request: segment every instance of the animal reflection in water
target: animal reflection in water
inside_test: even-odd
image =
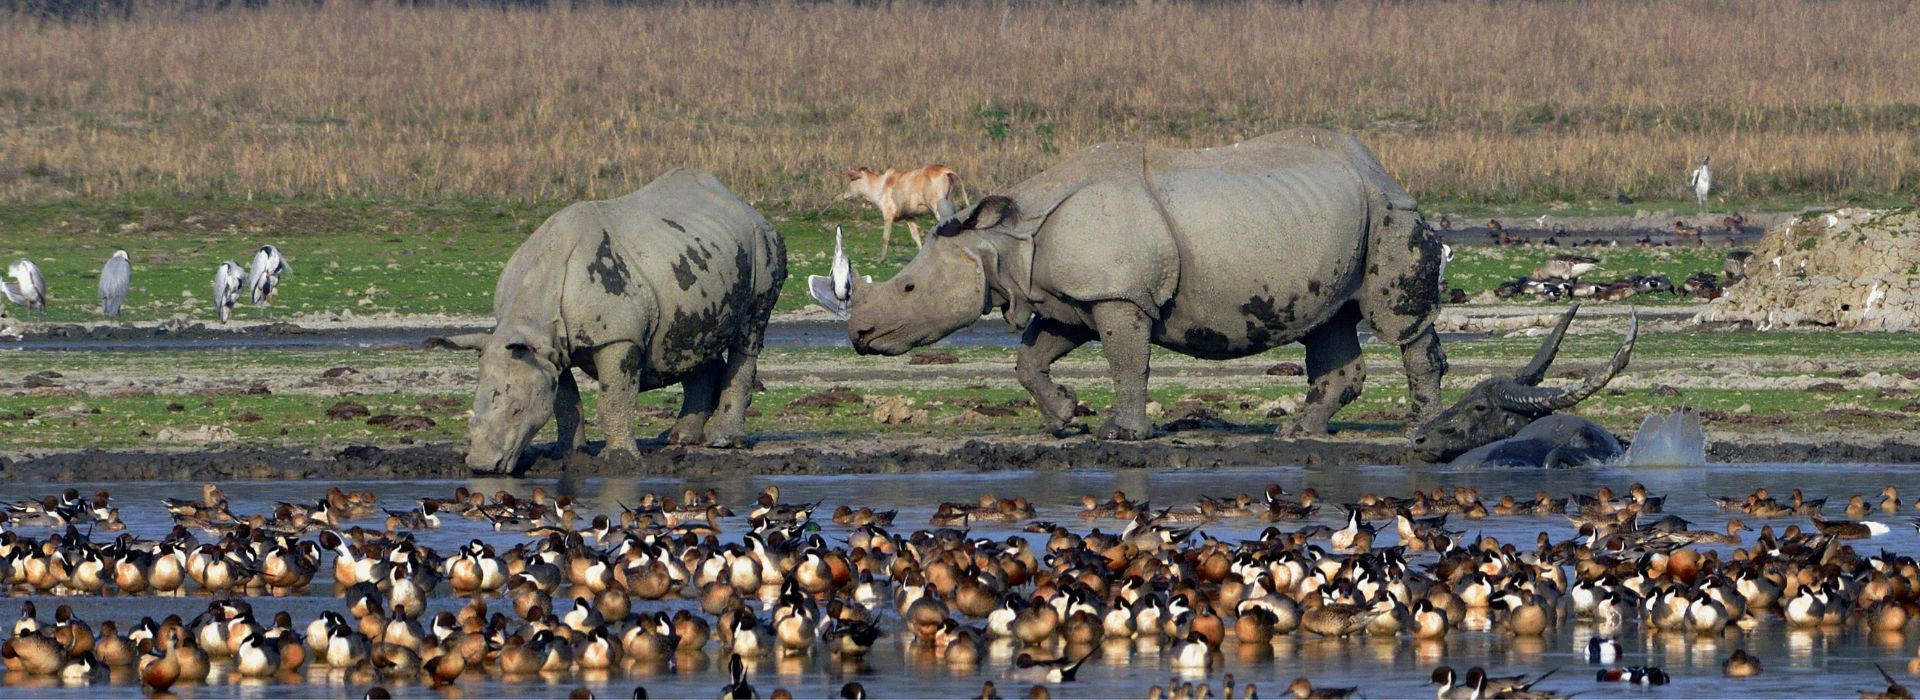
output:
[[[287,680],[321,669],[354,684],[454,684],[484,677],[612,678],[678,663],[733,695],[752,696],[773,683],[752,676],[761,658],[817,653],[854,663],[881,644],[899,644],[917,660],[976,670],[1003,651],[1013,662],[1000,680],[1024,687],[1073,684],[1105,673],[1116,658],[1098,645],[1118,641],[1123,658],[1161,659],[1189,678],[1156,694],[1198,697],[1192,680],[1218,673],[1222,646],[1264,644],[1288,637],[1443,639],[1463,629],[1527,638],[1578,636],[1601,681],[1658,684],[1669,677],[1657,667],[1621,666],[1618,640],[1638,635],[1713,635],[1768,626],[1815,630],[1854,625],[1896,634],[1910,628],[1902,582],[1920,563],[1872,544],[1888,526],[1825,512],[1827,500],[1795,492],[1785,501],[1763,490],[1714,500],[1737,517],[1722,528],[1665,514],[1666,498],[1639,485],[1556,498],[1544,494],[1487,496],[1466,486],[1389,495],[1370,493],[1339,507],[1337,525],[1308,522],[1322,506],[1315,491],[1275,483],[1260,491],[1154,506],[1120,492],[1080,498],[1080,524],[1038,521],[1028,498],[989,495],[935,506],[939,521],[1014,523],[1028,534],[996,541],[936,523],[907,533],[897,512],[840,504],[787,502],[773,485],[737,509],[712,490],[643,498],[614,512],[589,512],[570,496],[469,491],[389,505],[372,493],[330,489],[310,502],[281,502],[262,513],[235,513],[222,487],[208,483],[199,496],[122,506],[108,492],[63,494],[4,504],[10,532],[0,542],[0,571],[12,592],[70,596],[195,595],[164,618],[82,620],[69,599],[48,614],[26,601],[0,650],[11,683],[56,678],[71,684],[139,681],[158,691],[176,684]],[[1543,697],[1578,687],[1568,678],[1441,668],[1432,672],[1440,697]],[[274,595],[306,595],[329,575],[339,602],[310,620],[269,609]],[[443,551],[419,544],[414,534],[463,518],[497,534]],[[1535,520],[1543,533],[1530,543],[1467,536],[1468,522],[1491,518]],[[163,507],[177,525],[164,533],[125,531],[120,509]],[[1727,675],[1762,674],[1762,660],[1743,649],[1728,649]],[[1289,688],[1312,698],[1366,691],[1301,678]],[[1217,540],[1206,533],[1237,522],[1259,534],[1248,540]],[[1880,493],[1880,514],[1907,510],[1896,487]],[[430,600],[452,595],[456,606],[429,615]],[[690,606],[670,611],[655,603],[673,598]],[[1774,520],[1811,517],[1812,529]]]

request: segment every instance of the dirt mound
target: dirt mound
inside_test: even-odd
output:
[[[1853,330],[1902,331],[1920,327],[1920,211],[1845,210],[1806,216],[1769,230],[1744,266],[1747,279],[1728,288],[1725,296],[1712,302],[1695,320],[1706,323],[1735,323],[1765,330],[1798,326],[1834,327]]]

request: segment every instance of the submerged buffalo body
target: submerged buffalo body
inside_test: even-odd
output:
[[[1150,344],[1204,359],[1243,357],[1296,341],[1306,344],[1310,390],[1293,430],[1324,433],[1332,414],[1360,394],[1364,371],[1355,327],[1364,317],[1381,337],[1400,346],[1417,416],[1435,411],[1446,362],[1434,330],[1442,249],[1410,197],[1357,139],[1322,130],[1298,129],[1218,149],[1175,150],[1114,143],[1095,147],[1000,195],[988,197],[940,226],[932,240],[893,280],[856,287],[849,320],[849,337],[859,353],[896,354],[936,341],[999,307],[1012,325],[1025,325],[1016,372],[1056,431],[1074,430],[1075,394],[1052,380],[1048,369],[1057,359],[1090,340],[1103,343],[1119,399],[1100,435],[1135,440],[1152,434],[1145,408]]]
[[[1454,467],[1575,467],[1606,464],[1618,459],[1625,453],[1619,439],[1604,428],[1584,418],[1561,414],[1551,414],[1533,421],[1522,428],[1513,436],[1468,451],[1453,459],[1449,464]]]
[[[1607,461],[1619,456],[1620,442],[1604,429],[1584,419],[1554,413],[1572,408],[1605,387],[1630,361],[1638,331],[1637,312],[1631,312],[1625,338],[1605,368],[1588,373],[1576,384],[1563,387],[1540,386],[1555,359],[1579,305],[1575,303],[1563,314],[1528,364],[1512,375],[1494,375],[1474,384],[1452,405],[1409,432],[1417,451],[1429,461],[1450,461],[1455,466],[1549,466],[1576,465]]]
[[[599,417],[611,450],[632,452],[631,420],[637,392],[679,383],[686,389],[679,420],[665,435],[670,444],[744,445],[744,422],[766,326],[786,274],[786,248],[770,224],[708,173],[682,169],[668,172],[638,191],[616,199],[576,203],[551,216],[510,258],[496,287],[494,331],[440,340],[442,345],[479,350],[481,366],[469,436],[468,464],[477,469],[498,470],[512,467],[537,430],[557,416],[560,449],[571,450],[583,446],[580,396],[571,368],[579,368],[600,382]]]

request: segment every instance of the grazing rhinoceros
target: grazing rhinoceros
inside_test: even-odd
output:
[[[1150,344],[1206,359],[1235,359],[1299,340],[1306,345],[1310,391],[1293,427],[1294,432],[1324,432],[1333,413],[1360,395],[1364,372],[1356,328],[1363,316],[1381,337],[1400,346],[1417,417],[1436,410],[1445,359],[1434,331],[1442,248],[1410,198],[1357,139],[1324,130],[1296,129],[1221,148],[1182,151],[1119,143],[1096,146],[942,223],[924,249],[893,280],[856,287],[849,320],[851,342],[860,353],[896,355],[943,338],[997,307],[1023,333],[1015,372],[1058,434],[1074,430],[1075,394],[1051,379],[1050,365],[1089,340],[1102,342],[1118,397],[1101,437],[1140,440],[1153,432],[1145,410]]]
[[[512,467],[536,431],[557,416],[560,449],[571,450],[582,447],[580,395],[570,368],[579,368],[600,382],[599,415],[609,450],[632,453],[631,421],[637,392],[679,383],[686,389],[679,420],[665,435],[668,443],[732,447],[744,445],[744,424],[766,325],[786,276],[786,246],[768,221],[706,172],[677,168],[623,198],[572,204],[551,217],[509,258],[496,287],[494,331],[437,340],[436,345],[479,350],[481,366],[469,436],[468,466],[496,471]]]
[[[1582,464],[1610,460],[1622,453],[1618,440],[1603,428],[1579,417],[1554,415],[1554,411],[1568,409],[1599,391],[1628,364],[1637,335],[1637,314],[1631,315],[1627,336],[1603,372],[1588,375],[1578,385],[1562,388],[1540,386],[1580,305],[1574,304],[1562,316],[1529,363],[1514,376],[1493,376],[1473,386],[1460,400],[1410,433],[1417,449],[1436,462],[1450,460],[1454,466],[1480,465],[1489,466]]]

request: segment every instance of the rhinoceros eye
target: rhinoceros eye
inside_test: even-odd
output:
[[[904,288],[904,292],[909,293],[913,292],[915,289],[915,285],[911,283],[907,283]]]

